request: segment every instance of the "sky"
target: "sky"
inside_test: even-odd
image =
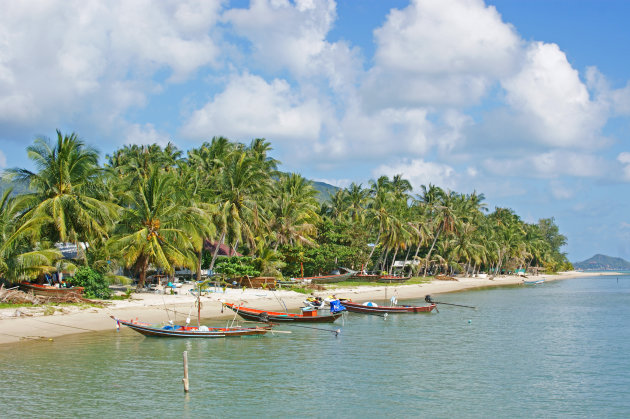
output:
[[[630,259],[630,59],[629,1],[623,0],[254,0],[250,1],[134,0],[0,0],[0,168],[33,168],[24,149],[40,136],[55,138],[57,132],[74,133],[99,150],[102,158],[125,144],[173,143],[184,152],[220,135],[247,144],[254,138],[266,138],[273,146],[272,156],[281,161],[280,169],[345,188],[353,181],[367,186],[370,179],[401,174],[420,192],[420,185],[432,184],[462,193],[483,192],[489,209],[512,208],[526,223],[553,217],[569,244],[563,249],[574,263],[598,253]]]

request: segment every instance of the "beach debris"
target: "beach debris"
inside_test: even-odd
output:
[[[37,296],[32,293],[23,291],[16,289],[7,289],[0,285],[0,303],[17,304],[29,304],[36,305],[60,303],[82,303],[80,302],[104,306],[104,302],[92,300],[83,297],[77,293],[69,293],[58,296]]]
[[[437,275],[434,277],[438,280],[449,281],[458,281],[457,279],[451,276],[443,275]]]

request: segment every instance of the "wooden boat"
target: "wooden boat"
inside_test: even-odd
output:
[[[294,279],[304,282],[316,284],[329,283],[335,283],[344,281],[349,279],[356,272],[347,272],[343,274],[316,276],[310,277],[296,278]]]
[[[205,326],[195,327],[174,325],[158,326],[136,321],[126,321],[118,319],[113,316],[109,316],[116,321],[118,326],[121,324],[130,328],[146,336],[159,337],[201,338],[213,338],[236,337],[265,334],[271,330],[271,326],[257,327],[249,327],[209,328]]]
[[[372,302],[368,302],[361,304],[348,301],[344,301],[340,304],[349,311],[352,312],[368,314],[401,313],[426,313],[430,312],[436,308],[436,304],[432,304],[427,306],[409,306],[405,305],[385,306],[379,306]]]
[[[529,280],[523,280],[523,284],[526,285],[534,285],[543,283],[545,280],[545,278],[539,278],[541,279]]]
[[[374,282],[378,280],[381,276],[380,274],[356,273],[356,274],[350,277],[349,279],[350,281],[367,282]]]
[[[79,296],[83,293],[84,289],[83,287],[58,288],[50,285],[38,284],[24,281],[19,284],[20,289],[26,292],[31,292],[36,295],[45,296],[49,297],[56,296],[56,297],[63,296],[73,293],[78,294]]]
[[[221,303],[226,307],[232,310],[245,319],[254,321],[267,322],[295,322],[318,323],[334,322],[338,318],[342,316],[342,312],[327,314],[319,314],[317,310],[309,310],[299,314],[295,313],[288,313],[260,310],[236,305],[231,303]]]
[[[411,276],[407,277],[403,277],[392,275],[383,275],[379,277],[377,281],[381,283],[400,283],[405,282],[411,279]]]

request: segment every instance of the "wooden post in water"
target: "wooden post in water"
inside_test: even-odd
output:
[[[184,376],[183,380],[184,388],[184,392],[187,393],[189,392],[189,387],[188,368],[187,351],[183,351],[183,356]]]

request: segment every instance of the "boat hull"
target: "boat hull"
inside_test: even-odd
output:
[[[72,294],[76,294],[81,296],[84,290],[84,287],[61,288],[53,287],[48,285],[44,285],[34,284],[22,282],[18,285],[20,289],[26,292],[31,292],[35,295],[51,297],[55,297],[66,296]]]
[[[347,302],[342,302],[342,306],[351,312],[369,314],[382,314],[389,313],[387,314],[400,313],[428,313],[436,308],[436,304],[433,304],[426,306],[366,306],[362,304]]]
[[[407,281],[411,279],[411,277],[407,277],[387,276],[380,276],[377,281],[381,283],[402,283]]]
[[[142,323],[120,320],[112,317],[120,324],[128,327],[133,330],[146,336],[155,337],[201,338],[214,338],[237,337],[256,335],[261,335],[266,333],[271,330],[271,327],[239,328],[211,328],[207,331],[199,330],[194,327],[185,327],[175,330],[165,329]]]
[[[316,314],[314,315],[309,315],[290,313],[285,313],[254,309],[240,306],[240,307],[230,303],[223,303],[224,306],[232,310],[245,319],[253,321],[277,323],[295,322],[306,323],[331,323],[342,316],[342,312],[323,315]]]
[[[348,272],[344,274],[337,275],[317,276],[313,277],[295,278],[300,279],[305,282],[309,282],[315,284],[335,283],[345,281],[349,279],[350,277],[354,275],[354,272]]]

